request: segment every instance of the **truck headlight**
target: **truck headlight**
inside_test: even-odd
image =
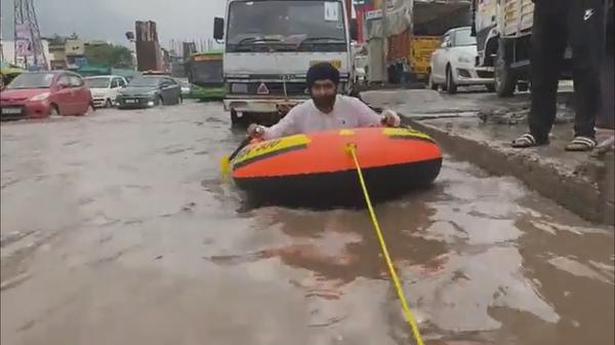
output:
[[[231,84],[231,93],[238,93],[243,94],[248,93],[248,84],[244,83],[235,83]]]

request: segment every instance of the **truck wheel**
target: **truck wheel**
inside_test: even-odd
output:
[[[525,92],[529,90],[529,83],[527,82],[518,82],[518,83],[517,87],[519,92]]]
[[[446,87],[448,94],[456,94],[457,92],[457,86],[454,80],[451,68],[449,68],[451,67],[447,68]]]
[[[241,124],[242,120],[243,119],[239,117],[236,110],[232,109],[231,109],[230,113],[231,117],[231,122],[232,126],[237,126]]]
[[[517,82],[517,78],[514,71],[510,67],[510,65],[505,56],[505,49],[504,42],[500,40],[496,56],[495,67],[495,90],[498,96],[503,97],[509,97],[513,95]]]

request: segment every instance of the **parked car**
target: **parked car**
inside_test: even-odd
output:
[[[117,105],[119,109],[128,108],[138,108],[151,107],[161,105],[169,105],[182,103],[183,99],[180,86],[173,78],[162,76],[141,76],[133,79],[126,88],[120,89],[117,98]]]
[[[489,91],[493,92],[495,89],[494,73],[493,68],[483,67],[476,67],[477,55],[476,38],[471,35],[471,27],[462,27],[453,29],[445,33],[442,38],[441,45],[431,56],[429,81],[428,81],[430,89],[437,90],[440,85],[450,94],[456,94],[458,86],[479,85],[485,85]]]
[[[98,108],[103,107],[108,108],[114,106],[120,89],[125,87],[128,83],[124,77],[118,76],[109,75],[103,76],[86,77],[84,80],[89,87],[92,95],[94,107]]]
[[[52,115],[83,115],[89,112],[93,107],[91,94],[83,79],[77,74],[66,71],[30,72],[23,73],[16,77],[0,94],[0,113],[2,119],[37,118],[43,118]]]

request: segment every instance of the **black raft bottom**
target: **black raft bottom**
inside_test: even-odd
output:
[[[322,208],[339,207],[365,207],[365,200],[361,188],[358,175],[356,170],[335,173],[302,175],[286,177],[252,178],[244,178],[235,180],[238,187],[246,192],[250,204],[254,206],[275,205],[294,207]],[[370,196],[373,202],[381,202],[399,197],[412,190],[429,187],[441,171],[442,159],[378,168],[362,169]]]

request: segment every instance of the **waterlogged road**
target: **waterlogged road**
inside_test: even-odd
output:
[[[388,277],[369,218],[364,211],[343,210],[311,211],[273,207],[246,210],[236,189],[219,179],[218,159],[237,145],[243,133],[230,131],[228,116],[219,104],[187,104],[142,111],[101,110],[88,117],[2,124],[1,209],[2,281],[0,335],[2,344],[91,344],[281,344],[327,345],[332,344],[411,344],[411,335]],[[443,169],[433,188],[376,207],[404,287],[428,344],[471,345],[486,344],[613,344],[614,304],[614,248],[612,228],[593,226],[532,192],[513,178],[493,177],[468,164],[446,157]]]

